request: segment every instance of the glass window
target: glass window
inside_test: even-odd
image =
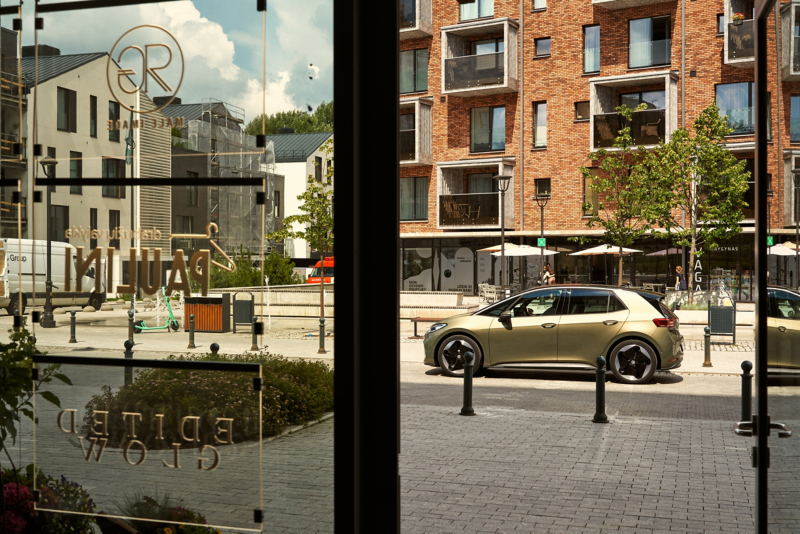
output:
[[[584,26],[584,73],[599,72],[600,70],[600,25]]]
[[[191,185],[187,187],[187,206],[198,206],[199,195],[198,194],[198,185]],[[187,171],[187,177],[192,178],[199,178],[198,173],[189,171]]]
[[[59,87],[57,89],[57,129],[61,131],[76,132],[76,93],[77,92]]]
[[[551,38],[540,38],[535,40],[535,53],[537,57],[547,56],[551,55]]]
[[[567,315],[575,315],[601,313],[607,313],[608,309],[609,292],[604,290],[592,289],[572,289],[570,296]]]
[[[551,181],[548,177],[547,179],[535,179],[535,194],[538,196],[551,196]]]
[[[125,161],[111,158],[104,158],[102,162],[102,178],[125,178]],[[125,198],[125,187],[117,185],[104,185],[102,188],[102,196],[114,198]]]
[[[497,53],[504,51],[504,38],[497,38],[470,42],[470,55],[481,55]]]
[[[575,121],[586,121],[590,120],[590,104],[588,100],[584,102],[575,102]]]
[[[665,109],[665,91],[661,90],[656,91],[648,91],[632,93],[628,93],[620,95],[620,104],[632,109],[643,103],[647,105],[647,109]]]
[[[547,5],[547,0],[533,0],[533,9],[535,10],[546,9]]]
[[[777,318],[786,319],[800,320],[800,297],[792,293],[784,291],[772,291],[770,294],[770,315]]]
[[[109,210],[109,226],[108,230],[110,236],[115,229],[119,228],[121,223],[120,210]],[[119,250],[120,246],[120,240],[117,236],[117,238],[109,240],[109,246]]]
[[[728,116],[728,126],[733,130],[730,135],[745,135],[754,133],[754,115],[753,82],[738,82],[740,83],[720,84],[716,85],[716,103],[720,111],[720,116]],[[794,105],[791,112],[794,113]],[[790,128],[790,140],[791,138],[791,126]]]
[[[428,49],[409,50],[400,52],[400,94],[428,91]]]
[[[90,126],[89,131],[91,137],[97,137],[97,96],[90,96]]]
[[[70,241],[66,236],[66,231],[70,228],[69,223],[69,207],[67,206],[51,205],[50,218],[50,236],[53,241],[64,242],[68,243]]]
[[[428,177],[400,178],[400,218],[402,221],[427,220],[428,216]]]
[[[70,178],[82,178],[82,153],[70,151]],[[82,194],[82,185],[70,185],[70,194]]]
[[[617,296],[612,293],[609,294],[608,311],[609,313],[618,311],[622,311],[626,309],[624,305]]]
[[[277,191],[274,191],[274,217],[277,218],[281,217],[280,213],[280,191],[275,190]]]
[[[513,317],[530,316],[536,317],[543,316],[558,315],[558,309],[563,291],[556,289],[535,291],[524,295],[512,305],[511,312]]]
[[[109,101],[108,106],[108,119],[110,122],[111,129],[109,131],[109,140],[119,142],[120,140],[120,131],[117,127],[116,121],[120,120],[121,117],[120,112],[120,107],[119,102]]]
[[[543,148],[547,146],[547,102],[538,102],[533,104],[534,120],[534,126],[533,135],[534,147],[539,148]]]
[[[321,182],[322,180],[322,164],[323,166],[322,158],[317,156],[316,158],[315,156],[315,178],[317,182]]]
[[[593,190],[591,186],[599,171],[597,168],[590,168],[589,171],[592,177],[584,177],[584,191],[583,204],[585,205],[591,203],[591,208],[582,211],[584,216],[592,216],[598,214],[598,195],[597,191]]]
[[[492,173],[482,173],[478,174],[471,174],[467,176],[468,193],[493,193],[498,191],[498,187],[497,180],[494,180]]]
[[[98,229],[98,210],[95,208],[90,208],[90,222],[89,220],[90,230],[94,231]],[[90,237],[90,249],[94,250],[97,246],[97,239],[94,237]]]
[[[473,108],[471,111],[471,152],[505,151],[505,106],[499,106],[497,107],[491,107]]]
[[[649,67],[659,65],[668,65],[671,61],[671,20],[669,16],[629,20],[629,68]]]
[[[724,13],[719,13],[721,14],[717,14],[717,34],[724,34],[725,24],[725,18]]]
[[[743,209],[745,219],[755,219],[755,166],[753,157],[746,160],[745,171],[749,172],[749,176],[747,178],[748,188],[743,197],[748,206]]]
[[[55,147],[47,147],[47,156],[52,159],[57,159],[56,155],[57,152]],[[52,178],[56,178],[58,174],[58,165],[54,166],[56,167],[51,167],[53,175]],[[56,187],[57,186],[53,185],[48,186],[48,190],[52,193],[56,192]]]
[[[800,95],[791,95],[790,120],[790,142],[796,143],[800,141]]]
[[[486,17],[492,17],[494,14],[493,8],[494,4],[494,0],[476,0],[472,3],[460,5],[460,16],[462,21]]]
[[[416,0],[400,0],[400,28],[412,28],[416,26]]]

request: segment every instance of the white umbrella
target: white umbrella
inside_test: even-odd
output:
[[[649,257],[654,256],[676,255],[681,253],[681,250],[677,248],[669,248],[667,249],[661,250],[653,253],[647,254],[645,255]]]
[[[501,245],[497,245],[478,250],[478,252],[501,252]],[[520,246],[513,243],[505,243],[504,249],[507,251],[511,249],[515,249]]]
[[[768,255],[785,256],[790,256],[794,257],[796,254],[795,250],[789,248],[781,245],[776,245],[768,248]]]
[[[599,255],[612,254],[619,255],[621,247],[612,245],[600,245],[595,247],[570,254],[572,256],[582,256]],[[642,252],[641,250],[622,247],[622,251],[623,255],[627,255]]]
[[[559,251],[545,249],[541,251],[540,247],[535,247],[528,245],[523,245],[506,251],[504,256],[510,257],[533,256],[550,256],[557,255]],[[492,256],[500,256],[501,252],[493,252]]]

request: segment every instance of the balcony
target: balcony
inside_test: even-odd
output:
[[[626,75],[590,79],[590,152],[602,147],[612,151],[614,139],[625,125],[616,111],[622,95],[646,86],[654,89],[659,86],[664,88],[663,106],[634,113],[630,124],[632,137],[636,146],[652,147],[662,141],[668,142],[678,126],[678,73],[670,71],[657,71],[659,72],[634,73]]]
[[[26,224],[27,218],[27,197],[20,197],[21,202],[17,204],[7,201],[5,196],[0,202],[0,221],[4,224],[12,224],[16,225],[19,216],[22,220],[23,228]]]
[[[655,41],[635,43],[629,44],[629,68],[643,68],[669,65],[671,62],[671,39],[664,39]]]
[[[752,8],[748,10],[748,0],[725,0],[724,13],[725,17],[724,34],[724,64],[744,68],[754,68],[754,20],[746,20],[739,26],[733,25],[733,14],[741,13],[748,17],[752,17]]]
[[[442,28],[442,94],[464,97],[518,92],[518,26],[516,22],[507,18],[470,22]],[[488,39],[502,37],[505,51],[478,55],[469,55],[469,42],[482,37]]]
[[[656,145],[666,138],[666,110],[660,109],[634,112],[629,125],[634,145],[639,146]],[[609,148],[613,146],[614,140],[620,131],[628,125],[624,117],[617,113],[596,115],[593,117],[594,131],[594,148]]]
[[[782,76],[782,81],[789,82],[800,81],[800,37],[796,36],[800,33],[800,0],[795,0],[780,7],[782,33],[781,40],[782,62],[781,60]]]
[[[15,74],[3,71],[0,75],[0,97],[4,105],[18,106],[21,98],[23,107],[27,107],[27,94],[25,90],[26,79],[23,75],[22,79]]]
[[[483,158],[437,163],[437,195],[439,200],[436,205],[437,213],[437,229],[500,229],[502,225],[507,229],[513,229],[515,225],[515,212],[514,195],[516,178],[515,173],[515,157],[500,157],[496,158]],[[505,197],[505,221],[501,220],[501,202],[503,197],[497,192],[485,192],[471,193],[466,190],[467,178],[470,174],[482,174],[484,173],[512,175],[512,179]]]
[[[400,0],[400,39],[402,40],[433,36],[432,15],[432,7],[431,0]]]
[[[23,138],[21,143],[18,135],[14,134],[0,134],[0,160],[4,165],[19,166],[27,166],[26,144],[27,139]]]
[[[413,115],[413,128],[400,129],[400,166],[415,166],[432,165],[432,98],[427,98],[400,99],[400,110],[405,114],[400,116]]]
[[[625,9],[644,6],[653,4],[669,2],[673,0],[592,0],[592,5],[610,10]]]

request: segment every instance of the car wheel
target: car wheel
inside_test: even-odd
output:
[[[100,311],[101,307],[101,300],[99,295],[92,295],[90,298],[89,305],[95,309],[96,311]]]
[[[14,294],[11,298],[8,306],[6,310],[9,316],[15,316],[15,310],[18,306],[19,298],[19,294]],[[19,315],[24,316],[25,314],[26,301],[23,295],[21,307],[19,305]]]
[[[621,383],[640,384],[648,382],[654,375],[657,365],[657,357],[654,349],[644,342],[637,340],[624,340],[616,346],[612,351],[609,364],[614,377]]]
[[[440,367],[445,375],[453,377],[464,377],[464,355],[470,350],[475,355],[473,375],[477,375],[482,366],[483,357],[479,346],[474,340],[466,336],[460,335],[454,335],[444,340],[439,349],[438,354],[438,359]]]

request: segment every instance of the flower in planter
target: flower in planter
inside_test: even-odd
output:
[[[733,21],[735,25],[741,25],[745,19],[744,13],[738,12],[733,15]]]

